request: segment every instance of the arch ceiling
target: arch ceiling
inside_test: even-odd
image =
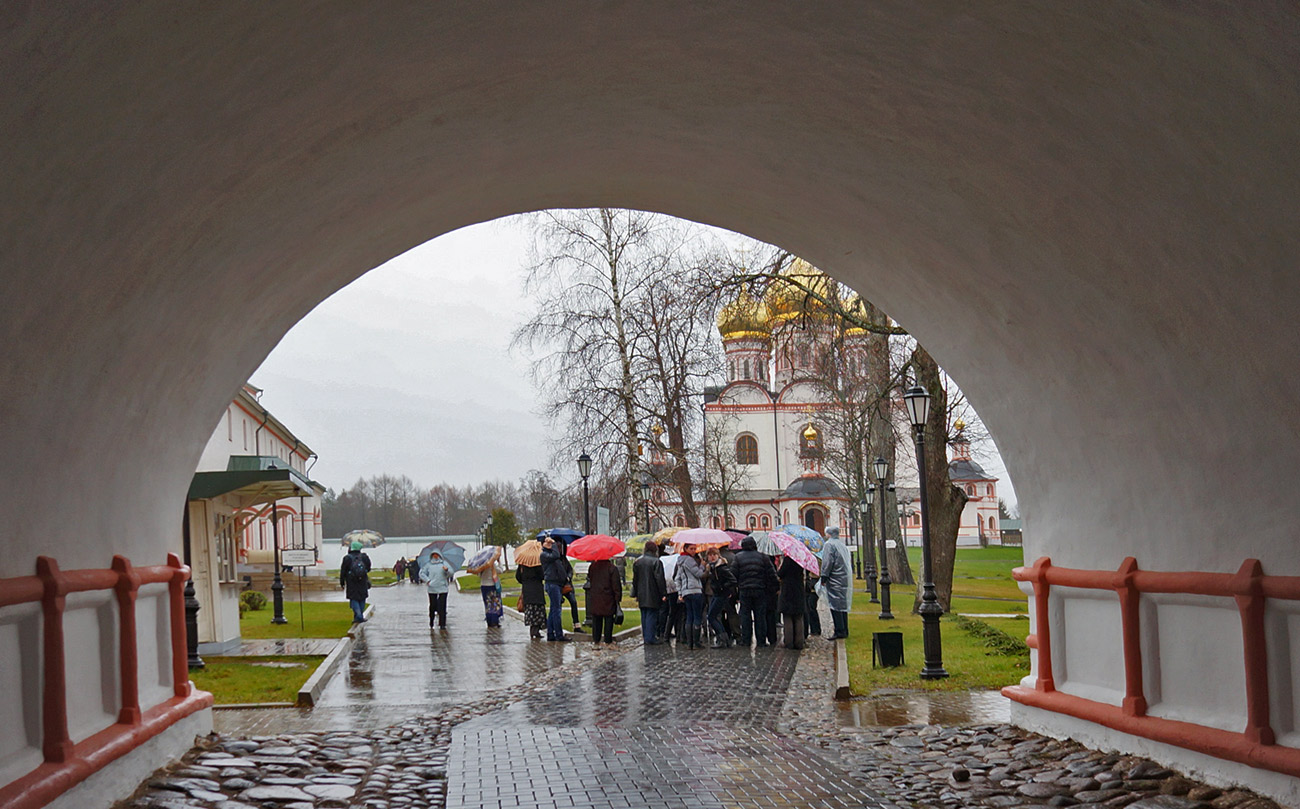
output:
[[[668,212],[776,242],[832,273],[895,314],[958,379],[993,431],[1017,482],[1031,548],[1071,565],[1137,554],[1145,566],[1234,570],[1249,551],[1277,574],[1299,570],[1290,549],[1299,375],[1289,327],[1297,299],[1297,15],[1292,5],[1192,9],[1168,4],[903,3],[817,5],[652,3],[440,4],[222,4],[185,8],[149,0],[123,8],[71,9],[54,4],[11,5],[0,18],[0,132],[4,133],[0,352],[0,452],[7,466],[0,496],[4,543],[105,562],[109,549],[134,542],[153,558],[176,545],[180,504],[197,457],[223,406],[284,333],[322,299],[381,261],[453,228],[515,212],[554,206],[616,205]]]

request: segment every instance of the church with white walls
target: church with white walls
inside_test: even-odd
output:
[[[760,300],[744,292],[720,311],[717,321],[725,355],[726,383],[706,391],[704,444],[715,459],[706,464],[711,481],[703,481],[711,496],[696,502],[701,526],[766,531],[783,524],[798,523],[823,533],[832,526],[849,537],[853,502],[824,466],[826,441],[834,441],[823,416],[830,405],[825,387],[814,380],[823,358],[837,339],[841,343],[843,373],[866,375],[869,361],[868,333],[832,316],[824,303],[795,286],[777,284]],[[958,437],[950,449],[950,476],[970,497],[962,516],[958,545],[999,544],[997,482],[971,458],[970,446],[958,424]],[[900,518],[905,537],[919,543],[921,524],[915,478],[908,482],[905,473],[899,481]],[[784,273],[827,298],[836,282],[803,260],[797,260]],[[651,500],[668,524],[684,526],[688,521],[671,491],[656,489]],[[667,457],[652,446],[651,464],[664,464]],[[903,469],[915,469],[910,457]],[[908,452],[904,441],[898,451]]]

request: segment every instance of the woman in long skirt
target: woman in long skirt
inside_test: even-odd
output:
[[[480,588],[485,610],[485,619],[489,627],[498,627],[503,613],[501,594],[500,573],[495,560],[479,570]]]
[[[543,573],[541,565],[517,565],[515,575],[522,588],[521,594],[522,610],[525,624],[529,629],[530,637],[537,639],[542,637],[541,633],[546,624],[546,600]]]

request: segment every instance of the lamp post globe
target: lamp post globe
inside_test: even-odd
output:
[[[925,427],[929,412],[930,396],[925,389],[918,385],[908,390],[903,396],[913,428],[920,482],[920,509],[922,525],[923,579],[921,604],[919,610],[923,623],[923,635],[924,665],[920,676],[924,679],[940,679],[948,676],[942,662],[942,646],[939,621],[943,610],[938,602],[932,575],[931,523],[928,507],[928,501],[925,444]]]
[[[650,533],[651,529],[650,520],[650,483],[644,476],[640,484],[640,488],[644,510],[644,517],[645,521],[644,528],[644,533]]]
[[[889,570],[886,541],[886,524],[885,512],[887,499],[886,495],[887,491],[886,482],[889,472],[889,463],[882,457],[878,457],[872,464],[874,473],[878,481],[881,522],[879,538],[880,571],[879,580],[881,610],[878,616],[880,620],[894,620],[891,608],[891,592],[892,580]]]
[[[580,455],[577,460],[580,475],[582,479],[583,491],[583,515],[584,533],[589,535],[591,533],[590,528],[590,519],[588,481],[591,469],[592,461],[591,457],[584,451]]]

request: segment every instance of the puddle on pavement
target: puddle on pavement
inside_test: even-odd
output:
[[[915,724],[931,724],[954,726],[1009,721],[1010,701],[997,690],[968,692],[913,692],[881,693],[871,696],[836,703],[838,724],[844,727],[888,727]]]

